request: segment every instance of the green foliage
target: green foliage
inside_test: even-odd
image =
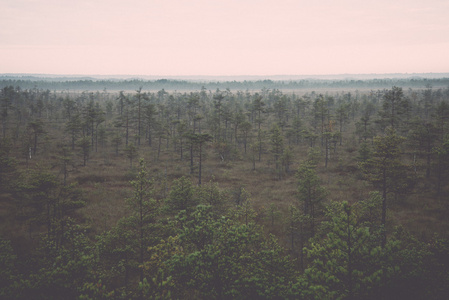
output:
[[[104,283],[109,286],[115,281],[121,281],[115,292],[128,294],[128,289],[134,274],[139,273],[141,282],[143,279],[143,270],[142,266],[146,257],[147,249],[158,239],[156,219],[160,211],[159,203],[152,198],[153,192],[153,186],[152,182],[148,177],[148,173],[144,160],[141,158],[139,171],[135,179],[130,182],[133,189],[133,196],[125,200],[130,210],[130,215],[121,219],[117,225],[109,231],[104,233],[98,237],[99,255],[102,268],[102,278]]]
[[[281,214],[278,207],[275,203],[271,203],[268,209],[268,213],[267,217],[269,220],[271,224],[271,226],[274,226],[275,222],[275,220],[279,218],[281,215]]]
[[[293,152],[291,147],[286,147],[286,148],[283,153],[281,158],[282,164],[286,173],[290,173],[290,167],[293,162],[294,158]]]
[[[58,160],[56,164],[62,170],[59,172],[63,174],[63,185],[67,184],[68,175],[70,171],[70,167],[74,168],[73,155],[68,146],[67,146],[63,144],[59,145],[60,150],[58,152]]]
[[[92,300],[97,300],[116,299],[114,291],[109,291],[100,279],[98,282],[86,282],[80,291],[79,298],[79,299]]]
[[[0,237],[0,284],[0,298],[3,299],[12,298],[14,294],[12,285],[15,281],[19,280],[19,276],[18,271],[16,268],[17,260],[17,254],[16,256],[9,240],[4,239]]]
[[[191,211],[198,203],[200,200],[194,197],[194,188],[189,178],[183,176],[183,177],[173,181],[173,185],[170,191],[169,197],[167,198],[166,203],[169,210],[173,212],[177,212],[183,210]]]
[[[41,241],[41,246],[32,262],[37,267],[34,269],[29,269],[30,273],[25,274],[12,285],[13,292],[10,298],[27,299],[77,299],[81,289],[85,284],[94,280],[95,274],[94,267],[96,263],[93,249],[91,244],[85,234],[85,229],[69,220],[66,224],[66,229],[63,236],[64,244],[58,244],[53,240],[47,237],[43,237]]]
[[[320,159],[321,155],[321,150],[317,147],[310,147],[308,150],[307,154],[307,158],[306,163],[310,165],[310,167],[314,167],[316,168]]]
[[[367,226],[371,226],[373,228],[380,225],[381,218],[382,212],[382,195],[377,191],[373,191],[375,192],[370,192],[368,199],[359,201],[356,208],[359,218],[359,222],[364,222]]]
[[[35,119],[37,120],[30,121],[27,126],[27,129],[29,136],[30,141],[32,141],[32,151],[33,155],[37,155],[38,138],[46,133],[46,132],[44,128],[44,124],[42,120],[40,119]]]
[[[142,225],[145,224],[154,222],[156,217],[159,212],[159,205],[157,201],[153,197],[153,183],[148,174],[147,168],[143,159],[141,159],[139,163],[140,168],[135,179],[130,182],[133,189],[133,196],[125,200],[126,201],[134,217],[138,218]]]
[[[86,164],[89,159],[89,155],[91,151],[91,147],[90,142],[88,137],[82,137],[77,143],[77,144],[80,148],[80,151],[83,158],[83,166],[86,166]]]
[[[203,152],[203,145],[207,142],[211,141],[214,138],[209,134],[190,134],[189,137],[193,147],[194,144],[198,149],[199,155],[199,167],[198,180],[198,184],[201,185],[202,175]],[[222,154],[222,160],[224,160],[224,156]],[[193,157],[191,159],[193,162]]]
[[[247,199],[244,201],[239,205],[230,210],[230,215],[234,218],[247,225],[251,222],[254,222],[257,216],[257,213],[252,204],[250,200],[251,199]],[[243,193],[246,193],[244,189],[243,188]]]
[[[50,232],[51,220],[51,209],[56,200],[58,192],[58,182],[56,176],[46,169],[37,168],[29,172],[28,176],[24,178],[16,188],[18,202],[22,208],[21,212],[25,218],[29,220],[30,224],[34,223],[37,224],[47,224],[48,228],[47,228]]]
[[[319,215],[323,205],[323,200],[327,197],[327,192],[321,184],[321,180],[317,174],[314,165],[307,161],[300,165],[296,174],[298,182],[298,199],[302,206],[302,210],[304,215],[310,217],[311,234],[313,235],[315,231],[315,218]]]
[[[252,125],[250,122],[246,121],[244,121],[240,126],[239,128],[242,133],[243,136],[242,136],[244,147],[244,153],[248,152],[247,151],[247,147],[248,139],[250,133],[252,129]]]
[[[124,150],[126,156],[129,160],[130,162],[130,166],[131,170],[133,167],[133,161],[138,155],[138,150],[134,144],[128,144]]]
[[[249,145],[249,156],[251,161],[253,165],[252,171],[256,170],[256,163],[259,151],[260,147],[261,149],[261,144],[258,142],[256,142]]]
[[[368,91],[367,87],[354,93],[339,92],[322,94],[302,90],[302,96],[277,89],[276,85],[284,87],[312,86],[310,82],[281,82],[266,81],[247,83],[245,92],[230,90],[243,83],[228,82],[230,88],[212,94],[213,84],[205,83],[200,92],[182,92],[192,84],[163,80],[154,83],[132,80],[125,84],[137,94],[64,91],[62,95],[32,86],[27,90],[11,86],[1,89],[0,192],[1,227],[11,241],[0,239],[0,299],[207,299],[212,298],[263,299],[268,298],[309,299],[446,299],[449,292],[449,247],[446,239],[424,235],[417,238],[400,227],[393,230],[391,224],[406,224],[418,232],[423,224],[444,234],[449,155],[447,135],[449,89],[404,90],[396,86],[389,90]],[[143,160],[136,169],[132,164],[139,151],[154,159],[153,171],[164,175],[154,181]],[[179,178],[188,168],[183,150],[190,149],[191,174],[198,171],[198,187],[186,177]],[[208,169],[218,177],[201,186],[202,161],[211,155],[216,158],[206,162]],[[357,158],[364,177],[377,191],[373,192],[366,186],[357,187],[360,178],[352,173]],[[72,155],[78,139],[79,153],[87,167],[77,170]],[[333,199],[346,199],[353,204],[333,202],[324,211],[327,186]],[[339,168],[323,169],[334,154],[338,155]],[[108,163],[110,154],[118,154],[123,150],[125,159]],[[297,168],[297,182],[287,174],[290,166]],[[287,256],[280,244],[291,244],[289,251],[298,261]],[[92,86],[98,83],[87,81],[61,85]],[[401,200],[416,183],[417,194]],[[175,84],[180,92],[166,92],[163,87]],[[334,89],[334,81],[314,83]],[[72,184],[67,176],[72,170],[78,185]],[[159,86],[159,92],[144,92],[144,88]],[[413,180],[425,170],[426,178],[419,182]],[[53,169],[43,168],[36,153]],[[392,209],[386,226],[387,200]],[[95,182],[102,182],[101,189],[91,192]],[[374,139],[376,122],[382,134]],[[374,81],[377,87],[393,81]],[[101,155],[97,153],[97,142],[103,147]],[[340,144],[349,139],[351,143],[342,148]],[[274,166],[277,181],[270,176]],[[278,233],[279,244],[270,232]],[[123,167],[129,158],[131,169]],[[263,88],[260,93],[251,93],[258,87]],[[357,135],[361,144],[357,155]],[[319,174],[325,176],[327,182],[321,182]],[[122,181],[132,179],[127,188]],[[346,86],[361,84],[347,81]],[[269,228],[258,227],[259,221]],[[413,173],[407,166],[413,162]],[[159,199],[165,199],[163,210]],[[112,143],[105,143],[110,134]],[[112,83],[100,81],[105,87]],[[297,164],[302,156],[305,162]]]
[[[12,146],[10,141],[5,138],[0,138],[0,188],[4,191],[8,191],[13,187],[14,183],[14,178],[17,177],[16,170],[16,161],[11,155]]]
[[[363,142],[360,146],[359,150],[359,154],[357,158],[359,162],[364,163],[366,163],[371,156],[371,149],[368,143],[367,142]]]
[[[396,240],[397,246],[384,260],[384,268],[390,271],[390,275],[386,283],[385,292],[383,292],[393,298],[403,297],[409,299],[445,299],[449,290],[449,268],[449,241],[435,236],[427,243],[420,241],[409,233],[403,227],[397,227],[392,235],[392,239]]]
[[[284,151],[284,142],[279,127],[276,125],[271,129],[270,136],[271,152],[274,158],[275,166],[275,172],[277,173],[279,178],[281,178],[281,174],[282,170],[280,162],[281,159]]]
[[[324,238],[316,238],[311,240],[310,246],[306,246],[305,250],[311,262],[304,274],[298,277],[290,292],[306,299],[358,299],[395,299],[399,298],[414,299],[444,299],[447,292],[449,252],[449,243],[445,240],[435,238],[428,244],[419,241],[402,228],[397,228],[385,245],[381,246],[379,240],[383,229],[367,218],[375,206],[380,206],[380,196],[374,192],[369,200],[352,206],[346,202],[340,203],[334,202],[328,207],[327,214],[329,221],[324,222],[321,229],[324,234]]]
[[[16,193],[17,201],[20,207],[19,216],[27,220],[30,227],[30,234],[33,227],[44,225],[46,226],[48,238],[52,238],[57,243],[62,243],[67,218],[76,210],[86,205],[81,191],[76,184],[63,185],[59,183],[55,175],[47,169],[41,167],[30,171],[30,172],[16,188]]]
[[[372,157],[363,164],[360,165],[366,175],[368,180],[378,187],[383,188],[388,188],[387,192],[390,192],[399,186],[397,182],[402,176],[404,171],[404,166],[400,160],[401,151],[400,146],[404,139],[404,138],[398,135],[394,129],[390,127],[384,136],[378,136],[374,138]]]
[[[198,206],[196,210],[188,217],[183,213],[177,217],[181,227],[179,237],[184,249],[188,249],[186,253],[175,255],[167,262],[171,269],[172,279],[176,289],[174,293],[179,296],[192,295],[196,297],[221,298],[253,298],[258,297],[269,298],[286,296],[287,285],[293,273],[292,267],[287,258],[282,255],[282,250],[273,238],[264,241],[257,227],[252,223],[240,225],[226,218],[215,219],[209,206]]]
[[[199,186],[196,190],[196,194],[201,204],[210,205],[215,213],[219,216],[224,215],[230,204],[230,198],[229,194],[226,190],[220,189],[218,183],[211,180],[207,184]]]
[[[386,223],[387,201],[388,195],[394,193],[398,194],[406,190],[410,190],[413,182],[407,173],[407,166],[401,162],[401,151],[400,146],[404,139],[403,137],[399,136],[393,127],[387,128],[384,136],[378,136],[374,138],[373,143],[374,143],[373,148],[372,157],[361,163],[359,165],[366,179],[382,192],[382,218],[381,222],[385,230]],[[386,241],[386,233],[384,233],[383,242],[384,245]]]
[[[139,242],[133,222],[131,222],[127,219],[121,219],[117,225],[110,230],[103,233],[97,237],[97,248],[99,260],[98,271],[102,282],[107,286],[111,286],[112,290],[117,294],[127,293],[129,288],[130,281],[130,277],[138,272],[138,262],[137,264]]]
[[[382,129],[383,130],[388,127],[398,130],[401,126],[405,115],[407,107],[409,104],[407,100],[404,96],[402,88],[394,86],[391,90],[386,91],[383,98],[382,109],[379,113],[380,118],[379,123]]]
[[[436,234],[426,246],[426,250],[430,252],[430,257],[424,257],[421,265],[425,267],[426,271],[421,278],[426,279],[426,281],[423,285],[421,292],[426,294],[435,299],[444,299],[449,294],[449,240],[439,237]],[[411,269],[409,270],[412,272],[415,270]],[[427,259],[430,259],[429,264]]]
[[[355,123],[356,127],[355,133],[359,136],[359,139],[363,139],[366,143],[367,139],[371,139],[375,134],[375,131],[371,124],[371,118],[372,110],[367,107],[365,112],[363,116],[359,119],[361,120]]]
[[[179,236],[175,236],[170,236],[166,239],[161,240],[157,245],[148,248],[149,254],[149,258],[144,262],[143,266],[145,278],[140,284],[139,288],[142,289],[143,296],[154,299],[158,299],[171,298],[171,291],[177,289],[170,273],[170,267],[168,263],[173,256],[178,255],[184,255],[184,250],[180,243]]]
[[[449,106],[448,101],[443,100],[437,105],[435,115],[435,124],[438,129],[438,132],[440,136],[440,140],[443,140],[447,133],[447,125],[449,122]]]
[[[76,141],[80,134],[82,130],[82,122],[81,117],[79,113],[77,113],[72,116],[68,120],[65,125],[65,132],[70,135],[71,140],[71,144],[72,150],[74,150]],[[74,109],[72,108],[68,110],[68,113],[74,113],[70,110]]]
[[[446,136],[441,145],[438,146],[433,149],[436,155],[436,167],[435,165],[437,176],[437,193],[442,196],[443,188],[449,180],[449,135]],[[448,205],[446,202],[444,205]]]
[[[119,153],[119,148],[123,141],[122,140],[122,136],[119,134],[115,134],[112,138],[111,142],[115,149],[115,151],[116,157]]]
[[[313,298],[316,292],[321,299],[364,298],[371,294],[371,290],[379,286],[384,272],[380,263],[382,255],[382,248],[378,245],[375,234],[367,226],[360,226],[351,206],[346,202],[336,204],[327,212],[331,220],[325,223],[326,235],[323,240],[312,243],[306,250],[307,255],[311,262],[310,266],[305,271],[304,276],[308,286],[301,292],[305,299]]]
[[[159,213],[159,204],[156,200],[152,198],[153,192],[152,182],[148,177],[147,170],[143,159],[140,160],[140,170],[135,180],[131,181],[134,193],[132,197],[126,200],[133,214],[128,218],[130,223],[134,223],[137,238],[139,242],[138,245],[139,253],[138,262],[141,267],[144,261],[144,254],[151,242],[150,233],[154,228],[154,224]],[[140,282],[143,280],[143,271],[140,266]]]
[[[436,128],[432,123],[427,123],[416,120],[414,125],[411,131],[409,141],[413,149],[414,154],[420,158],[425,158],[425,163],[426,177],[429,178],[431,174],[431,164],[434,152],[433,150],[437,141],[438,136],[438,132]],[[415,162],[415,166],[417,165]]]

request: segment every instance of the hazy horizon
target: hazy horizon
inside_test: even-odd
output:
[[[336,1],[324,0],[319,2],[284,0],[226,0],[187,0],[132,0],[128,1],[110,0],[80,0],[75,3],[62,0],[0,0],[3,4],[0,21],[0,73],[25,74],[57,74],[75,76],[154,76],[158,77],[209,76],[308,76],[370,74],[402,74],[449,73],[449,23],[446,18],[449,13],[449,2],[441,0],[417,1],[364,1],[344,0]]]
[[[445,73],[383,73],[361,74],[324,74],[320,75],[306,74],[288,74],[258,75],[180,75],[176,76],[166,75],[153,75],[131,74],[70,74],[30,73],[0,73],[0,78],[25,78],[48,79],[68,79],[72,80],[81,79],[108,80],[128,80],[132,79],[147,80],[157,80],[161,79],[176,80],[198,81],[202,80],[207,81],[220,81],[265,80],[289,80],[293,81],[298,80],[352,80],[391,79],[406,79],[417,78],[436,79],[449,78],[449,72]]]

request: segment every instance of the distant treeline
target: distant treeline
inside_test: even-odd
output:
[[[289,90],[310,89],[382,89],[394,86],[405,88],[423,88],[427,86],[438,87],[449,87],[449,78],[409,78],[401,79],[397,78],[393,79],[345,80],[335,80],[313,79],[276,81],[278,80],[236,81],[194,81],[170,79],[147,80],[137,79],[124,80],[110,79],[78,79],[30,77],[22,78],[23,77],[0,76],[0,88],[8,86],[20,87],[26,89],[73,90],[131,90],[135,90],[141,87],[146,90],[199,90],[204,88],[208,90],[224,89],[239,90],[259,90],[264,88],[269,89]]]

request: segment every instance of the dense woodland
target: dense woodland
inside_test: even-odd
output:
[[[23,89],[33,89],[77,91],[134,91],[140,88],[147,90],[198,91],[203,88],[213,91],[217,89],[224,90],[228,89],[240,91],[269,89],[288,90],[292,91],[296,90],[351,89],[387,89],[393,86],[399,86],[403,88],[415,88],[419,89],[430,85],[434,87],[449,87],[449,73],[442,73],[440,77],[423,74],[416,74],[416,76],[407,76],[403,74],[396,74],[396,76],[384,77],[387,75],[380,75],[376,78],[363,78],[367,76],[359,75],[352,77],[337,76],[333,79],[310,78],[294,79],[255,79],[251,77],[242,76],[240,80],[224,77],[198,79],[190,80],[173,78],[148,80],[143,78],[115,79],[108,79],[97,77],[62,77],[16,76],[0,75],[0,87],[13,86],[19,86]]]
[[[8,81],[0,89],[0,298],[11,299],[419,299],[448,299],[449,282],[449,86],[440,87],[424,81],[422,86],[397,85],[379,89],[368,81],[360,83],[364,89],[314,90],[281,90],[268,82],[248,87],[243,85],[210,89],[204,84],[195,90],[169,89],[151,90],[143,84],[120,92],[109,92],[104,88],[81,91],[25,85]]]

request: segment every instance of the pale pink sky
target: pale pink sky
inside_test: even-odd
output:
[[[321,1],[285,0],[59,0],[0,0],[0,73],[89,74],[114,74],[176,76],[185,75],[295,75],[375,73],[406,73],[449,72],[449,0],[325,0]]]

